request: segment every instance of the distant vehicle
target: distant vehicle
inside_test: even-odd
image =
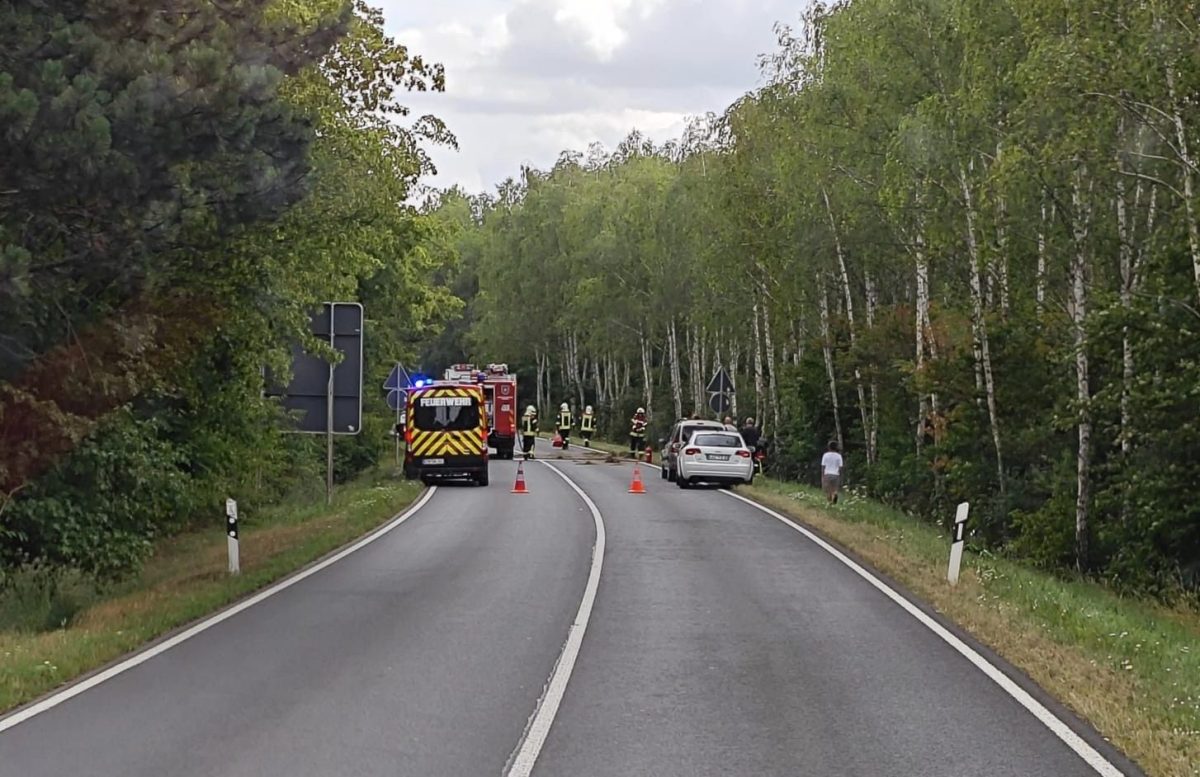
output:
[[[694,433],[681,449],[677,458],[677,483],[680,488],[687,488],[694,483],[702,481],[727,485],[738,484],[753,484],[755,469],[752,452],[739,433],[724,431],[699,431]]]
[[[485,394],[485,405],[490,424],[487,443],[496,450],[497,459],[513,459],[518,431],[517,404],[517,377],[509,373],[507,364],[489,364],[483,369],[479,369],[473,364],[456,364],[444,371],[444,380],[482,386]]]
[[[697,431],[709,430],[724,431],[726,427],[720,422],[701,420],[688,420],[684,419],[677,422],[672,428],[668,437],[659,441],[662,446],[661,459],[661,477],[671,482],[676,482],[678,472],[677,465],[679,450],[691,437]]]
[[[406,442],[405,473],[409,479],[419,479],[426,484],[443,479],[466,479],[486,487],[489,481],[487,439],[489,428],[484,391],[481,386],[449,382],[433,382],[407,391],[405,438]]]

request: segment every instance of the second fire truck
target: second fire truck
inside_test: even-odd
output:
[[[510,374],[506,364],[489,364],[481,370],[473,364],[456,364],[445,370],[444,379],[448,381],[481,385],[484,391],[487,415],[491,423],[488,438],[488,445],[496,450],[496,459],[513,459],[518,430],[517,380],[515,375]]]

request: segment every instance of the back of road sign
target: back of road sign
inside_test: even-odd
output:
[[[325,303],[321,311],[312,316],[310,330],[314,337],[328,344],[343,357],[332,369],[332,414],[329,410],[330,364],[323,358],[306,353],[299,344],[292,346],[292,382],[284,389],[268,387],[266,394],[280,396],[284,407],[293,413],[297,420],[297,431],[305,433],[357,435],[362,427],[363,309],[361,303]],[[326,427],[331,414],[332,426]]]
[[[720,367],[707,386],[708,393],[726,394],[735,392],[734,384],[724,367]]]

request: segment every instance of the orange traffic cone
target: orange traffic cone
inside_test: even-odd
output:
[[[523,471],[523,462],[519,462],[516,477],[516,481],[512,493],[515,494],[529,494],[525,481]]]
[[[632,482],[628,493],[633,494],[643,494],[647,493],[640,472],[640,467],[636,462],[635,464]]]

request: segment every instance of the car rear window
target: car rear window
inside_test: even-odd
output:
[[[709,431],[716,431],[712,425],[702,425],[691,424],[687,425],[684,425],[681,430],[680,439],[684,441],[691,439],[692,435],[700,432]]]
[[[737,435],[732,434],[710,433],[702,433],[696,435],[692,440],[692,444],[707,447],[738,448],[743,447],[742,439]]]

